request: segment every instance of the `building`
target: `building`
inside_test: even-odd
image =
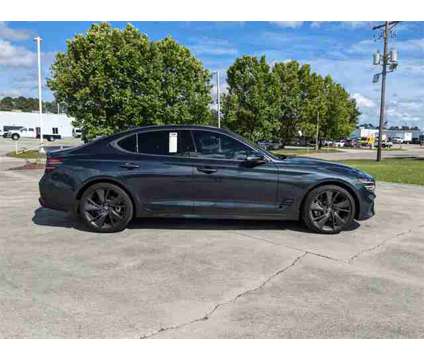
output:
[[[399,138],[406,142],[418,142],[423,133],[421,130],[412,130],[394,129],[392,130],[386,129],[383,130],[383,135],[382,139],[384,140],[388,139]],[[361,126],[354,131],[351,135],[351,138],[366,138],[371,136],[378,137],[378,128],[374,128],[364,127]]]
[[[29,129],[34,129],[38,135],[40,132],[40,118],[38,113],[0,111],[0,129],[4,131],[16,129],[21,127],[25,127]],[[72,137],[72,133],[73,127],[72,122],[73,118],[69,117],[65,114],[55,114],[43,113],[42,116],[43,128],[42,134],[50,134],[61,135],[61,137]]]

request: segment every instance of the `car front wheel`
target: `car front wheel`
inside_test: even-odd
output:
[[[354,219],[355,211],[355,202],[352,196],[348,191],[341,187],[336,185],[324,185],[312,190],[306,197],[303,209],[303,219],[306,225],[312,230],[319,233],[331,234],[335,234],[350,227]]]
[[[85,225],[91,230],[96,232],[107,233],[122,231],[133,217],[133,205],[131,200],[127,193],[120,187],[109,183],[98,183],[89,187],[82,195],[80,203],[80,215]]]

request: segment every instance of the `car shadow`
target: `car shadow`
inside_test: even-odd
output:
[[[78,218],[69,213],[50,209],[41,207],[38,207],[34,212],[32,219],[33,223],[37,225],[44,226],[54,227],[69,228],[73,228],[82,231],[89,231],[81,222]]]
[[[192,230],[280,230],[289,230],[304,233],[314,233],[300,222],[296,221],[260,220],[233,220],[197,219],[175,218],[139,218],[131,221],[126,228],[131,229],[169,229]],[[62,212],[40,207],[34,213],[32,220],[34,224],[42,226],[48,226],[68,228],[73,228],[77,230],[86,232],[90,230],[85,227],[78,218],[68,213]],[[354,221],[351,227],[343,231],[353,231],[361,226],[358,222]]]

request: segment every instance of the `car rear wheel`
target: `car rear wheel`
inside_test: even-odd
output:
[[[308,194],[303,207],[303,219],[306,225],[312,230],[319,233],[334,234],[338,233],[343,230],[350,227],[354,219],[355,209],[355,202],[351,194],[342,187],[334,185],[324,185],[313,190]]]
[[[89,187],[82,195],[80,203],[80,215],[85,225],[91,230],[96,232],[107,233],[122,231],[133,217],[133,204],[127,193],[121,187],[108,183],[98,183]]]

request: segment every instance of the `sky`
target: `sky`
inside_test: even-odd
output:
[[[343,85],[356,100],[361,112],[360,123],[378,124],[381,83],[372,84],[373,74],[381,71],[380,67],[372,66],[372,54],[377,50],[382,51],[382,39],[375,39],[378,34],[371,27],[379,23],[367,22],[287,22],[130,22],[153,40],[159,40],[169,35],[190,49],[192,53],[201,60],[206,68],[212,71],[220,71],[222,92],[226,89],[225,74],[227,69],[237,57],[244,55],[266,56],[268,63],[283,61],[294,60],[310,64],[313,71],[325,75],[329,74],[336,81]],[[33,38],[38,35],[42,37],[42,50],[43,98],[47,100],[54,99],[45,82],[49,75],[49,70],[57,52],[63,52],[66,48],[66,40],[87,31],[91,22],[0,22],[0,98],[7,96],[20,96],[37,97],[37,79],[36,50]],[[389,126],[418,126],[424,130],[424,22],[400,22],[390,40],[390,47],[397,48],[399,55],[399,68],[387,76],[386,116]],[[110,22],[114,27],[125,28],[126,22]]]

